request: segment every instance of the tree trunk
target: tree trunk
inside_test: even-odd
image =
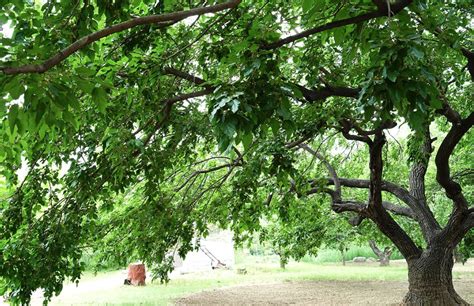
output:
[[[452,276],[453,260],[452,251],[442,248],[432,248],[424,251],[420,258],[416,259],[408,260],[409,290],[403,301],[403,305],[437,305],[441,306],[448,305],[470,305],[460,297],[456,292],[453,285]]]
[[[340,250],[342,258],[342,263],[344,267],[346,265],[345,256],[345,251],[344,247],[342,248],[340,248]]]
[[[279,260],[280,264],[280,268],[282,269],[285,269],[286,267],[286,259],[280,255],[280,262]]]
[[[369,240],[369,245],[374,253],[378,258],[378,260],[380,264],[380,266],[389,266],[390,262],[390,257],[392,253],[392,249],[389,247],[385,247],[384,251],[381,251],[377,246],[374,240]]]
[[[454,250],[453,255],[454,253],[454,262],[457,263],[464,263],[464,261],[463,254],[460,252],[459,247],[456,247]]]

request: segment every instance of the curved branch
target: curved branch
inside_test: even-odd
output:
[[[418,200],[411,195],[408,190],[394,183],[387,181],[382,181],[382,190],[390,193],[409,206],[414,215],[414,219],[418,221],[422,231],[426,237],[431,237],[441,229],[439,224],[431,212],[426,210],[418,201]],[[347,187],[367,189],[369,188],[369,180],[358,179],[338,178],[342,186]],[[332,179],[328,179],[329,184],[333,184]]]
[[[413,220],[417,220],[417,218],[413,210],[409,207],[399,206],[392,203],[391,202],[383,201],[382,204],[385,209],[397,215],[404,216],[413,219]]]
[[[474,111],[467,118],[462,120],[457,124],[453,124],[453,125],[441,144],[438,150],[435,160],[437,171],[436,178],[438,182],[444,189],[447,195],[454,203],[456,210],[468,210],[468,205],[467,201],[462,193],[462,190],[460,185],[452,179],[449,164],[449,159],[452,154],[454,149],[461,139],[470,129],[474,124]]]
[[[336,202],[342,201],[341,200],[341,185],[339,181],[339,179],[335,170],[332,166],[322,155],[315,151],[306,144],[301,144],[298,146],[313,155],[321,161],[325,166],[332,177],[334,182],[335,190],[333,197]]]
[[[261,47],[261,49],[268,50],[276,49],[285,45],[306,37],[322,32],[332,29],[352,24],[356,24],[373,19],[385,16],[387,16],[387,9],[380,8],[376,11],[374,11],[353,17],[348,18],[331,22],[299,33],[265,45]],[[401,0],[396,3],[391,5],[392,16],[398,13],[402,10],[407,6],[413,2],[413,0]]]
[[[213,93],[214,90],[211,88],[207,89],[180,95],[164,100],[164,103],[170,104],[174,104],[188,99],[205,96]]]
[[[297,84],[293,84],[300,90],[302,94],[306,101],[310,102],[314,102],[320,100],[324,100],[330,97],[336,96],[340,97],[344,97],[357,98],[361,89],[355,88],[332,86],[326,83],[325,87],[316,89],[309,89],[301,85]],[[186,80],[199,86],[215,89],[217,87],[206,84],[206,80],[191,74],[187,72],[170,67],[166,67],[163,72]]]
[[[24,73],[44,73],[64,60],[77,51],[92,43],[110,35],[138,26],[152,24],[156,24],[179,21],[192,16],[202,15],[210,13],[214,13],[233,8],[239,4],[242,0],[233,0],[212,6],[196,8],[185,11],[175,12],[167,14],[146,16],[132,19],[109,27],[98,31],[81,38],[47,60],[40,64],[32,64],[16,67],[0,67],[0,71],[8,75],[12,75]]]
[[[327,85],[324,87],[316,90],[312,90],[300,85],[295,84],[299,89],[306,100],[310,102],[321,100],[323,100],[329,97],[334,96],[344,97],[357,98],[360,92],[360,89],[356,88],[340,87]]]
[[[177,77],[181,78],[200,86],[205,84],[207,82],[201,78],[198,77],[190,74],[186,72],[170,67],[166,67],[163,71],[167,74],[173,75]]]
[[[369,166],[370,170],[369,193],[369,201],[367,209],[370,219],[375,223],[382,233],[386,235],[397,247],[406,259],[416,258],[420,256],[421,251],[410,237],[391,216],[383,206],[382,199],[382,187],[383,165],[382,150],[385,143],[385,138],[381,128],[375,133],[373,142],[369,143]]]

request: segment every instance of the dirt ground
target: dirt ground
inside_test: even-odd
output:
[[[240,286],[203,292],[179,299],[175,301],[177,305],[278,305],[381,305],[396,305],[400,303],[409,286],[404,282],[382,281],[384,282],[362,281],[303,281],[247,286]],[[469,302],[474,303],[474,280],[459,280],[454,282],[457,292]]]

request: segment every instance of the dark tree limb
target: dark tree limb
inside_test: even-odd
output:
[[[474,52],[471,51],[466,49],[467,48],[461,48],[461,50],[462,54],[468,59],[467,68],[471,76],[471,80],[473,80],[474,82]]]
[[[330,97],[344,97],[357,98],[360,90],[352,88],[346,87],[342,87],[332,86],[326,83],[325,87],[316,89],[309,89],[303,86],[298,84],[293,84],[298,87],[306,101],[313,102],[326,99]],[[184,71],[176,69],[171,67],[164,68],[164,73],[168,74],[173,75],[186,80],[199,86],[215,89],[217,87],[206,84],[206,81],[201,78]]]
[[[397,215],[404,216],[410,218],[414,220],[418,220],[415,214],[411,208],[402,206],[396,205],[390,202],[384,201],[383,200],[382,204],[385,209]]]
[[[0,71],[8,75],[12,75],[24,73],[44,73],[64,60],[77,51],[92,43],[110,35],[138,26],[152,24],[156,24],[179,21],[192,16],[197,16],[212,13],[214,13],[236,7],[242,0],[232,0],[227,2],[206,7],[195,8],[190,10],[158,15],[154,15],[136,18],[117,24],[93,33],[81,38],[42,63],[40,64],[32,64],[16,67],[0,67]]]
[[[416,199],[417,207],[420,212],[420,216],[419,220],[423,235],[427,242],[431,241],[436,233],[440,231],[441,229],[432,212],[427,203],[425,192],[425,177],[430,157],[433,150],[431,144],[432,144],[428,126],[423,136],[423,138],[416,151],[418,155],[411,164],[409,176],[409,192],[412,197]]]
[[[456,210],[468,210],[468,204],[462,192],[461,186],[451,178],[449,159],[453,152],[456,146],[464,135],[467,133],[474,123],[474,111],[467,118],[462,120],[457,124],[453,124],[450,130],[439,147],[435,160],[437,171],[436,177],[438,182],[444,189],[448,197],[453,201]]]
[[[447,44],[452,48],[456,50],[460,50],[461,52],[466,58],[468,62],[466,68],[467,66],[468,71],[471,76],[471,80],[473,80],[474,82],[474,52],[464,47],[458,48],[453,46],[455,45],[451,42]],[[422,25],[430,32],[436,36],[438,37],[443,33],[442,29],[438,27],[434,29],[429,29],[431,28],[426,27],[426,25],[423,21],[421,14],[417,13],[418,16],[417,21]]]
[[[228,168],[242,165],[241,163],[242,157],[238,157],[238,158],[230,163],[228,163],[217,166],[210,168],[197,170],[193,172],[189,176],[180,186],[175,189],[175,193],[179,191],[183,188],[193,179],[198,176],[202,174],[205,174],[217,171],[226,168]]]
[[[180,95],[164,100],[164,103],[169,104],[174,104],[188,99],[205,96],[213,93],[214,90],[211,88],[207,89]]]
[[[430,236],[435,234],[440,231],[440,225],[434,217],[432,213],[423,208],[418,201],[418,200],[411,195],[408,190],[394,183],[387,181],[382,181],[382,190],[390,193],[409,206],[409,207],[413,213],[414,220],[418,221],[421,229],[425,236]],[[339,178],[341,185],[345,187],[368,189],[370,181],[362,179],[357,179]],[[333,184],[332,179],[328,179],[329,184]]]
[[[303,96],[306,100],[311,102],[321,100],[325,100],[326,98],[334,96],[343,97],[357,98],[361,89],[347,88],[349,87],[336,87],[338,86],[325,85],[325,87],[316,90],[312,90],[300,85],[296,84]]]
[[[354,124],[351,121],[347,120],[342,120],[338,123],[340,123],[342,127],[340,130],[342,134],[346,139],[351,140],[363,142],[368,144],[372,144],[372,139],[367,135],[361,134],[363,135],[357,134],[351,134],[350,131],[354,128]]]
[[[471,211],[469,214],[467,219],[465,223],[466,228],[469,229],[474,228],[474,211]]]
[[[192,75],[186,72],[170,67],[166,67],[163,71],[167,74],[173,75],[182,79],[184,79],[192,83],[197,84],[195,85],[205,86],[206,81],[194,75]]]
[[[383,206],[382,201],[382,179],[383,167],[382,150],[385,143],[385,138],[382,130],[379,130],[375,135],[373,142],[369,144],[369,164],[370,172],[369,191],[368,216],[378,227],[397,247],[406,259],[416,258],[420,256],[421,251],[403,229],[394,220]]]
[[[386,247],[383,252],[378,248],[374,240],[369,240],[369,245],[374,253],[379,259],[381,267],[382,266],[388,266],[389,264],[390,257],[392,253],[392,249],[390,247]]]
[[[285,45],[321,32],[348,25],[356,24],[380,17],[387,16],[387,9],[380,9],[353,17],[348,18],[331,22],[299,33],[294,35],[289,36],[280,40],[262,46],[261,49],[268,50],[276,49]],[[395,3],[391,5],[392,16],[398,13],[402,10],[407,6],[412,3],[412,0],[400,0]]]

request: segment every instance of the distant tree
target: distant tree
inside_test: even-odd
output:
[[[33,290],[44,288],[46,300],[59,293],[66,278],[78,280],[84,268],[81,257],[84,248],[92,247],[117,260],[137,258],[154,267],[156,274],[164,278],[173,267],[170,252],[183,255],[197,247],[194,237],[207,235],[211,223],[233,229],[237,243],[261,230],[263,222],[275,218],[291,222],[290,233],[298,224],[288,214],[298,215],[302,224],[323,210],[316,203],[329,205],[334,212],[357,214],[361,224],[372,222],[395,246],[407,260],[409,289],[403,301],[407,305],[457,305],[466,303],[455,291],[452,280],[453,250],[474,226],[474,208],[472,204],[472,148],[474,56],[472,40],[472,1],[366,0],[334,1],[291,0],[171,1],[52,1],[0,0],[0,24],[13,30],[12,36],[0,35],[0,168],[8,186],[16,191],[0,203],[0,276],[12,303],[28,303]],[[410,129],[410,141],[401,145],[408,155],[398,158],[385,154],[388,146],[397,145],[390,135],[395,127]],[[339,170],[346,157],[361,172]],[[364,155],[341,154],[341,150],[366,150]],[[28,168],[24,180],[17,170]]]
[[[380,262],[380,266],[389,266],[390,262],[390,257],[392,253],[392,249],[389,247],[384,247],[383,251],[379,249],[374,240],[369,240],[369,245],[377,257],[379,262]]]

